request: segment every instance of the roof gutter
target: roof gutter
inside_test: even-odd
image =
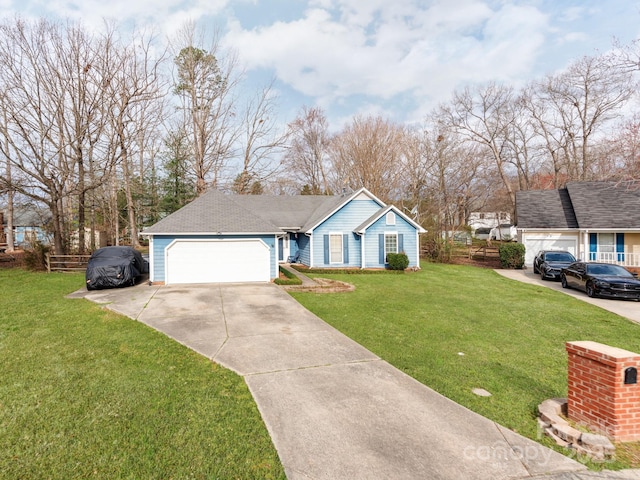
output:
[[[284,233],[281,231],[267,232],[187,232],[150,232],[144,231],[139,234],[144,235],[150,236],[157,235],[178,235],[182,236],[186,235],[195,236],[209,236],[214,235],[219,236],[240,235],[238,236],[259,235],[281,235]]]

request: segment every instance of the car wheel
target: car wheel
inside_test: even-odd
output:
[[[570,288],[567,281],[566,277],[563,273],[561,276],[561,284],[563,288]]]
[[[589,295],[587,296],[592,298],[596,297],[596,295],[594,287],[592,282],[588,282],[586,285],[586,294]]]
[[[534,274],[538,274],[539,272],[538,268],[536,266],[534,262],[533,268],[533,272]]]

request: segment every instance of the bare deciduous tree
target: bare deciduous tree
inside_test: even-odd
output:
[[[438,116],[444,124],[453,129],[465,139],[483,146],[490,154],[498,173],[509,196],[513,208],[515,204],[515,195],[508,170],[507,142],[510,129],[515,121],[515,112],[513,107],[514,93],[512,88],[492,83],[472,90],[468,88],[460,92],[455,92],[451,104],[442,106]]]
[[[298,181],[301,188],[307,185],[310,193],[315,194],[326,194],[330,192],[328,180],[327,163],[331,139],[328,129],[328,121],[322,109],[315,107],[310,108],[305,106],[294,121],[289,123],[290,145],[285,155],[284,160],[289,175]]]
[[[333,170],[333,177],[331,183],[333,192],[340,193],[345,189],[354,190],[364,187],[384,201],[392,200],[400,195],[401,164],[403,127],[380,117],[364,116],[357,116],[342,131],[335,136],[332,142],[330,157]]]
[[[247,104],[242,123],[242,133],[238,139],[242,147],[242,159],[241,170],[233,182],[233,190],[240,194],[254,193],[255,194],[262,193],[264,182],[278,173],[280,165],[278,157],[283,153],[288,136],[286,132],[280,131],[276,115],[276,98],[270,85],[258,92],[254,98]]]
[[[607,150],[604,156],[609,159],[607,175],[614,175],[619,179],[630,181],[640,182],[640,114],[637,114],[623,122],[616,130],[617,134],[613,138],[606,142]]]
[[[233,154],[234,145],[238,137],[235,106],[233,94],[238,82],[236,75],[236,58],[228,52],[225,56],[215,35],[207,51],[196,45],[204,43],[202,36],[197,34],[195,24],[189,23],[182,30],[177,41],[178,49],[174,59],[177,71],[174,92],[179,96],[183,127],[192,138],[193,168],[197,181],[196,187],[198,195],[202,194],[209,185],[217,186],[220,173]]]
[[[528,108],[535,123],[537,132],[544,140],[544,144],[551,162],[555,179],[590,180],[597,179],[594,168],[598,159],[594,154],[593,147],[609,122],[618,118],[620,110],[634,95],[636,87],[630,74],[612,63],[609,57],[585,57],[573,63],[566,71],[556,75],[547,76],[544,80],[536,82],[530,91]],[[557,187],[562,181],[555,181]]]
[[[153,149],[148,149],[150,139],[154,138],[153,132],[157,129],[163,117],[162,106],[162,99],[165,94],[164,84],[160,72],[162,57],[152,59],[150,55],[152,38],[139,36],[128,46],[118,44],[118,48],[104,60],[111,65],[111,74],[106,85],[111,99],[106,118],[111,133],[110,150],[113,160],[121,169],[127,208],[128,227],[132,246],[139,247],[138,228],[137,203],[134,199],[135,189],[140,187],[144,181],[144,160],[147,155],[155,153]],[[139,168],[136,176],[135,159]]]
[[[19,20],[5,22],[0,27],[0,59],[4,65],[0,77],[3,93],[3,106],[7,112],[6,121],[1,128],[3,154],[28,181],[19,185],[11,183],[20,193],[46,204],[51,210],[55,253],[65,253],[69,236],[69,219],[65,214],[70,196],[76,194],[81,203],[87,187],[84,183],[85,158],[91,148],[90,140],[95,133],[97,123],[94,113],[104,98],[100,71],[96,75],[91,65],[96,55],[95,40],[78,27],[69,24],[64,28],[56,24],[42,20],[31,25]],[[82,214],[77,214],[77,221],[83,221]]]
[[[0,177],[0,192],[6,192],[7,198],[6,212],[7,216],[6,220],[7,224],[6,238],[7,250],[9,253],[13,252],[15,243],[13,227],[14,221],[14,188],[13,183],[11,162],[9,158],[5,156],[5,173],[4,177]],[[0,141],[3,141],[4,145],[0,150],[4,152],[10,152],[10,147],[9,142],[6,136]],[[8,125],[7,110],[2,109],[2,113],[4,118],[3,125]],[[0,99],[0,108],[2,108],[3,101]]]

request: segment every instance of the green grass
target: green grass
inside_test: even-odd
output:
[[[439,264],[424,264],[422,271],[398,276],[376,275],[324,275],[357,285],[354,292],[330,295],[290,292],[300,303],[345,334],[414,378],[460,404],[532,439],[538,439],[536,419],[538,404],[549,398],[567,396],[567,366],[566,341],[590,340],[638,352],[640,348],[640,325],[574,298],[541,286],[530,285],[507,279],[489,269]],[[480,397],[472,393],[472,388],[485,388],[492,397]],[[619,463],[609,468],[626,466]]]
[[[142,324],[112,313],[82,299],[65,299],[64,295],[84,286],[82,275],[40,274],[15,269],[0,271],[2,298],[0,302],[0,462],[0,479],[34,478],[70,479],[74,478],[171,479],[284,478],[283,469],[251,395],[241,377],[213,363]]]

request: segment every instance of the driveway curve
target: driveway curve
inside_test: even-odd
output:
[[[626,300],[602,298],[592,298],[587,296],[584,292],[573,289],[564,289],[559,281],[541,280],[540,275],[534,273],[530,270],[519,270],[497,269],[496,272],[505,277],[522,282],[541,286],[555,290],[571,296],[578,299],[617,314],[637,323],[640,323],[640,303],[632,300]]]
[[[85,297],[142,322],[243,376],[256,402],[290,480],[329,479],[500,479],[531,478],[539,475],[554,474],[551,478],[578,478],[587,473],[583,465],[513,432],[459,405],[406,375],[333,328],[304,308],[278,286],[271,284],[155,286],[141,285],[132,288],[82,293]]]

